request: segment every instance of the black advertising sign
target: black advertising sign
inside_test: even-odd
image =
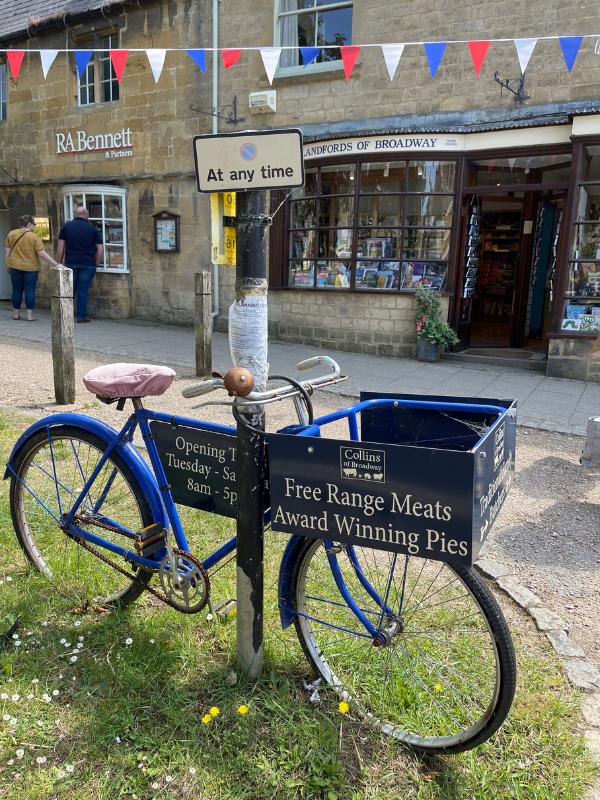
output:
[[[236,485],[236,436],[157,421],[151,421],[150,426],[174,501],[183,505],[229,517],[235,518],[238,493]]]
[[[461,423],[461,412],[444,416],[437,412],[411,410],[412,443],[407,442],[408,432],[400,435],[403,443],[387,443],[397,437],[397,425],[389,412],[394,410],[400,418],[406,409],[388,409],[363,412],[362,429],[365,438],[375,416],[381,423],[384,434],[371,441],[358,442],[274,434],[268,434],[272,530],[387,550],[469,566],[477,559],[481,545],[503,503],[513,476],[516,433],[516,407],[503,400],[506,412],[490,426],[483,437],[473,430],[476,418],[482,423],[482,413],[466,412]],[[442,430],[451,435],[442,436],[431,418],[428,425],[416,425],[418,414],[437,417]],[[479,400],[474,402],[501,404],[497,401]],[[462,398],[446,398],[452,402],[462,402]]]

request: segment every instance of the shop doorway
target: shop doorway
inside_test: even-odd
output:
[[[566,190],[535,190],[469,194],[464,197],[463,216],[461,293],[457,327],[461,342],[460,349],[478,355],[506,355],[512,357],[543,359],[547,350],[545,335],[549,327],[553,298],[553,286]]]
[[[11,283],[10,276],[6,268],[4,253],[4,242],[7,235],[10,230],[10,212],[7,210],[0,210],[0,300],[9,300],[11,297]]]

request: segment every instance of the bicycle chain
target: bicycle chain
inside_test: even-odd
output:
[[[93,555],[135,583],[142,586],[144,590],[148,592],[167,605],[175,608],[182,613],[186,613],[179,607],[172,604],[166,596],[161,592],[151,587],[147,584],[142,583],[138,577],[130,573],[103,554],[83,538],[72,537],[81,546]],[[207,601],[209,596],[210,584],[209,577],[202,563],[188,552],[173,547],[172,552],[190,561],[202,573],[208,587],[207,596]],[[93,523],[99,527],[118,532],[109,525],[94,519]]]

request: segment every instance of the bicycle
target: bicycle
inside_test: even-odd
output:
[[[293,625],[304,652],[317,677],[308,687],[314,695],[329,689],[369,723],[418,752],[455,753],[470,749],[488,739],[500,726],[509,712],[515,690],[515,659],[508,627],[494,596],[472,568],[324,540],[308,539],[291,531],[280,565],[278,583],[279,616],[284,630]],[[152,422],[235,436],[235,427],[148,410],[143,406],[140,387],[156,380],[159,385],[144,392],[145,396],[162,394],[174,378],[158,367],[150,367],[142,381],[132,365],[122,365],[131,386],[126,392],[109,381],[99,396],[104,402],[133,403],[133,412],[119,432],[96,419],[72,413],[61,413],[36,421],[15,443],[4,477],[10,477],[10,508],[18,542],[32,565],[64,590],[73,587],[92,604],[100,601],[108,607],[125,606],[147,591],[184,613],[196,613],[206,606],[210,591],[209,571],[235,551],[235,536],[202,561],[190,551],[152,431]],[[233,399],[235,415],[247,404],[267,404],[292,398],[299,423],[281,430],[302,435],[319,435],[322,427],[339,420],[347,420],[350,440],[360,441],[357,419],[367,406],[372,410],[389,408],[390,400],[360,402],[314,420],[309,396],[316,388],[341,380],[339,365],[325,356],[298,363],[299,370],[326,364],[329,373],[304,382],[284,378],[284,385]],[[183,396],[192,397],[226,387],[223,379],[217,378],[187,387]],[[147,448],[150,467],[131,441],[135,430],[140,430]],[[453,409],[460,404],[420,401],[422,407]]]

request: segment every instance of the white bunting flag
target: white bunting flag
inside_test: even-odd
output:
[[[157,83],[162,73],[166,55],[166,49],[147,49],[146,54],[154,77],[155,83]]]
[[[272,83],[279,61],[282,49],[279,47],[269,47],[267,48],[261,48],[260,52],[265,70],[270,84]]]
[[[512,171],[513,170],[517,159],[513,157],[514,158],[508,158],[508,163],[511,170]]]
[[[514,41],[522,73],[524,74],[538,40],[533,38],[529,39],[515,39]]]
[[[390,80],[393,80],[395,75],[396,70],[404,49],[404,44],[389,44],[387,45],[381,45],[382,50]]]
[[[45,50],[41,50],[40,53],[41,63],[44,76],[46,80],[48,72],[54,62],[57,56],[59,51],[54,49],[49,49]]]

